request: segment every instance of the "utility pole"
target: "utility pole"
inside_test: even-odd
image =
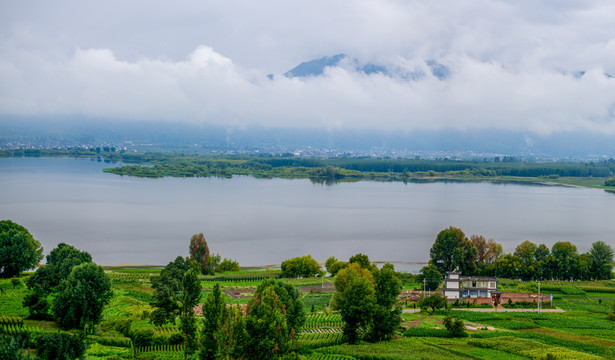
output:
[[[423,283],[424,281],[424,286],[423,297],[425,297],[426,293],[425,295],[426,291],[426,278],[424,278]]]

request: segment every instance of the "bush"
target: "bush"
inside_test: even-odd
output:
[[[150,329],[138,329],[131,332],[130,337],[132,340],[135,347],[144,347],[151,346],[154,335],[154,331]]]
[[[218,272],[231,272],[240,271],[240,267],[238,262],[231,259],[229,259],[225,258],[219,265],[217,269]]]
[[[466,336],[465,329],[464,321],[458,318],[453,318],[452,316],[448,316],[444,318],[443,322],[446,328],[451,334],[451,335],[455,337],[459,337]]]
[[[447,308],[448,304],[448,300],[437,293],[431,294],[433,295],[423,297],[419,302],[419,307],[424,310],[430,313],[438,309]]]
[[[304,277],[302,278],[313,277],[321,272],[321,268],[317,261],[312,258],[310,254],[306,256],[293,258],[282,262],[281,267],[283,277],[291,278]]]
[[[38,341],[38,358],[46,360],[56,360],[60,359],[65,360],[70,360],[80,358],[85,352],[85,345],[81,338],[65,333],[58,333],[56,334],[45,334],[40,337]]]

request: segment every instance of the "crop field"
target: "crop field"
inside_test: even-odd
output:
[[[295,345],[306,360],[395,359],[543,359],[548,353],[559,359],[615,359],[615,322],[607,320],[607,315],[615,310],[615,281],[574,282],[564,281],[542,281],[540,290],[553,294],[553,305],[566,311],[562,313],[508,312],[477,312],[452,310],[438,310],[434,314],[416,313],[404,313],[402,327],[393,340],[376,343],[362,342],[355,346],[345,345],[342,330],[344,324],[340,314],[329,309],[333,279],[329,278],[289,279],[292,284],[300,287],[306,314],[306,322],[297,335]],[[180,335],[177,325],[155,326],[148,321],[154,308],[150,304],[152,299],[151,277],[159,275],[157,269],[122,269],[107,269],[112,280],[114,296],[104,310],[102,323],[97,327],[95,335],[89,335],[86,359],[102,360],[107,359],[183,359]],[[5,279],[0,279],[0,334],[36,334],[61,331],[53,321],[26,319],[28,312],[21,304],[28,288],[24,285],[28,275],[20,277],[21,282],[15,285]],[[237,298],[226,297],[229,304],[247,304],[256,287],[265,279],[279,276],[277,272],[256,271],[225,274],[215,277],[201,277],[202,295],[207,296],[217,281],[227,293],[237,294]],[[468,330],[465,337],[452,337],[442,324],[442,319],[448,315],[463,319],[466,325],[478,330]],[[127,323],[130,331],[143,333],[150,337],[146,346],[136,344],[125,335]],[[522,282],[504,279],[504,287],[515,287]]]

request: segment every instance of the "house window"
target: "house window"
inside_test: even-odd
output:
[[[472,281],[472,287],[476,287],[476,281]]]

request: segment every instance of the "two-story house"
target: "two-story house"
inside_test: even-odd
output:
[[[468,276],[462,276],[460,272],[456,271],[447,272],[447,276],[444,280],[443,294],[448,299],[471,298],[479,298],[477,297],[497,299],[500,302],[499,295],[501,292],[497,291],[497,285],[498,279],[494,277]]]

